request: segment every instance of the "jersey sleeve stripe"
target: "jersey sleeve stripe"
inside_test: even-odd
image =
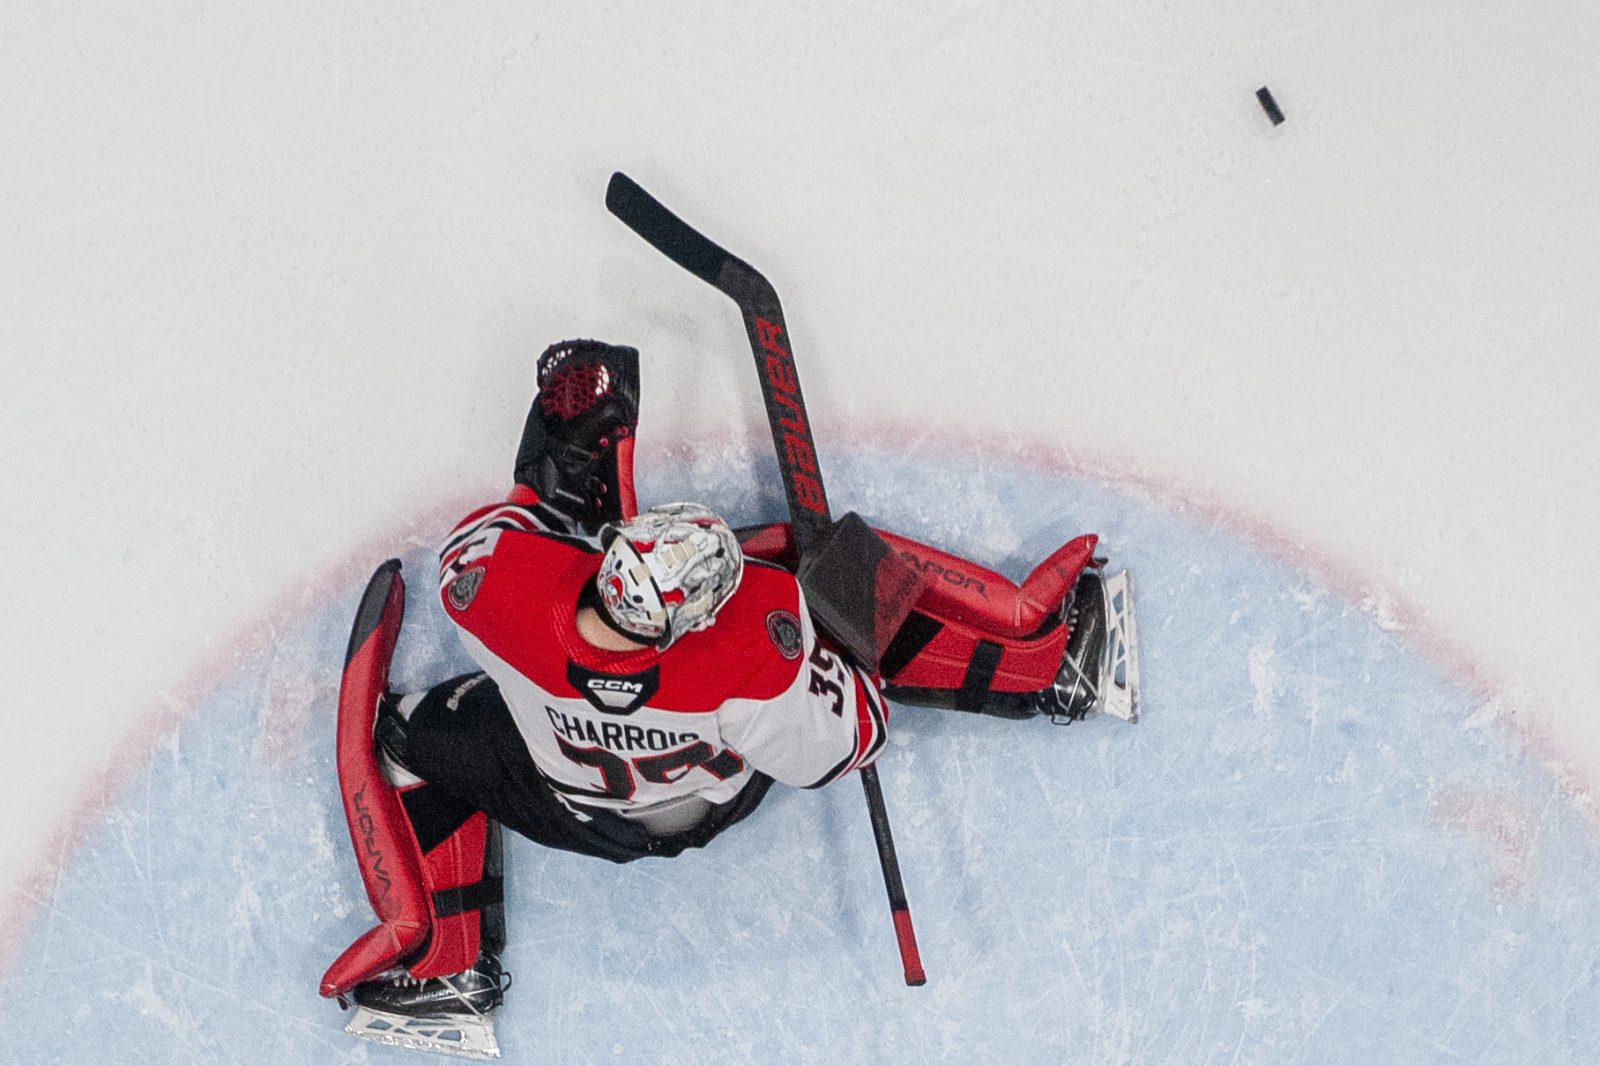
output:
[[[857,737],[851,752],[814,783],[804,787],[814,789],[835,781],[868,762],[882,750],[887,740],[887,709],[871,678],[853,671],[856,683]]]
[[[851,768],[854,763],[855,752],[853,751],[826,772],[823,776],[813,783],[805,786],[806,789],[818,789],[845,775]]]
[[[882,747],[887,735],[886,711],[881,705],[872,679],[856,674],[858,727],[856,753],[849,769],[854,769],[864,763]]]
[[[441,556],[442,562],[446,560],[452,561],[483,534],[492,531],[535,532],[527,526],[514,520],[505,518],[498,518],[478,524],[463,541],[442,551]]]
[[[504,504],[471,514],[452,531],[441,548],[441,556],[457,550],[477,532],[487,527],[507,528],[530,532],[545,528],[534,508],[508,504]]]
[[[470,549],[481,547],[492,551],[491,539],[503,532],[533,533],[550,531],[551,527],[545,519],[555,519],[558,533],[566,526],[544,505],[499,504],[474,512],[455,528],[440,549],[440,580],[441,590],[465,569],[461,559]],[[475,552],[475,558],[485,552]]]

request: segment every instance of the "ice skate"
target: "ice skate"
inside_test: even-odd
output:
[[[500,1052],[494,1034],[492,1012],[501,1002],[510,982],[495,956],[484,951],[472,969],[443,977],[426,979],[411,978],[402,971],[386,979],[364,983],[351,993],[357,1010],[345,1030],[353,1035],[389,1045],[480,1059],[498,1059]]]
[[[1098,570],[1086,570],[1078,581],[1068,602],[1066,623],[1071,629],[1059,675],[1053,684],[1036,695],[1037,710],[1060,725],[1105,714],[1131,722],[1138,721],[1138,667],[1137,642],[1130,580],[1126,571],[1105,578]]]

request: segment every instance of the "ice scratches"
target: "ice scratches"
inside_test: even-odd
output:
[[[1478,734],[1482,740],[1491,740],[1490,731],[1500,720],[1505,708],[1497,701],[1491,700],[1483,703],[1462,719],[1460,725],[1462,731]]]
[[[310,806],[307,813],[312,816],[308,820],[306,846],[306,868],[312,871],[332,869],[345,858],[335,844],[329,825],[337,820],[331,815],[331,804],[316,803]],[[354,905],[342,882],[322,878],[318,894],[322,910],[337,918],[343,918],[350,914]],[[315,783],[309,780],[305,782],[309,790]]]
[[[154,980],[154,967],[147,961],[140,975],[121,992],[111,994],[112,1000],[142,1016],[152,1018],[165,1027],[176,1044],[184,1042],[196,1025],[197,1019],[187,1011],[187,1002],[181,999],[176,1001],[156,991]]]
[[[313,715],[330,713],[337,700],[337,680],[327,671],[309,671],[305,670],[306,654],[292,655],[280,653],[273,656],[266,683],[260,720],[259,750],[263,758],[274,767],[287,766],[300,752],[300,747],[309,740],[307,726]]]
[[[1500,792],[1468,787],[1445,789],[1433,801],[1434,815],[1443,826],[1473,832],[1490,844],[1489,869],[1494,897],[1505,902],[1515,902],[1526,897],[1531,879],[1534,834],[1532,817],[1519,797]]]
[[[1305,613],[1314,613],[1321,609],[1327,600],[1328,594],[1326,590],[1318,588],[1290,588],[1289,596],[1299,610]]]
[[[1405,624],[1401,619],[1402,607],[1392,594],[1382,590],[1375,590],[1366,594],[1359,603],[1361,610],[1370,616],[1378,626],[1387,632],[1399,632],[1405,630]]]
[[[1251,648],[1248,659],[1248,676],[1253,691],[1252,710],[1259,719],[1269,717],[1272,712],[1275,691],[1278,685],[1278,680],[1274,665],[1275,657],[1273,642],[1269,639],[1257,643]]]
[[[71,965],[30,969],[21,990],[10,980],[5,990],[11,1007],[18,1007],[16,992],[24,992],[23,1005],[44,1014],[66,1008],[63,1031],[69,1034],[95,1033],[129,1053],[124,1056],[91,1054],[87,1060],[75,1054],[95,1044],[76,1037],[44,1046],[72,1048],[67,1059],[38,1058],[40,1044],[31,1055],[6,1060],[17,1063],[39,1061],[237,1062],[241,1050],[224,1032],[232,1026],[245,1025],[259,1044],[262,1020],[251,1022],[240,1012],[259,1009],[296,1032],[298,1046],[308,1040],[344,1050],[344,1042],[325,1038],[319,1026],[202,976],[203,957],[181,966],[175,959],[136,944],[110,930],[95,928],[62,913],[58,945],[74,959]],[[174,1057],[160,1058],[164,1049]]]

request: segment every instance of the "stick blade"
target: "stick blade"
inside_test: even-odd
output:
[[[608,185],[605,201],[608,210],[642,238],[680,266],[712,285],[718,285],[723,268],[729,257],[728,253],[675,215],[631,178],[619,171],[613,174]]]

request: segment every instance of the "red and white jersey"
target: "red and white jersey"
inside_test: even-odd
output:
[[[457,526],[441,550],[441,602],[473,659],[496,681],[537,767],[560,793],[587,805],[630,811],[695,793],[712,803],[729,800],[757,770],[791,786],[820,787],[875,759],[887,738],[887,708],[874,679],[819,645],[796,579],[784,569],[748,558],[741,585],[708,629],[683,636],[662,653],[650,648],[614,653],[594,646],[578,635],[574,614],[599,568],[602,553],[595,541],[558,532],[566,523],[539,504],[504,503],[477,510]]]

